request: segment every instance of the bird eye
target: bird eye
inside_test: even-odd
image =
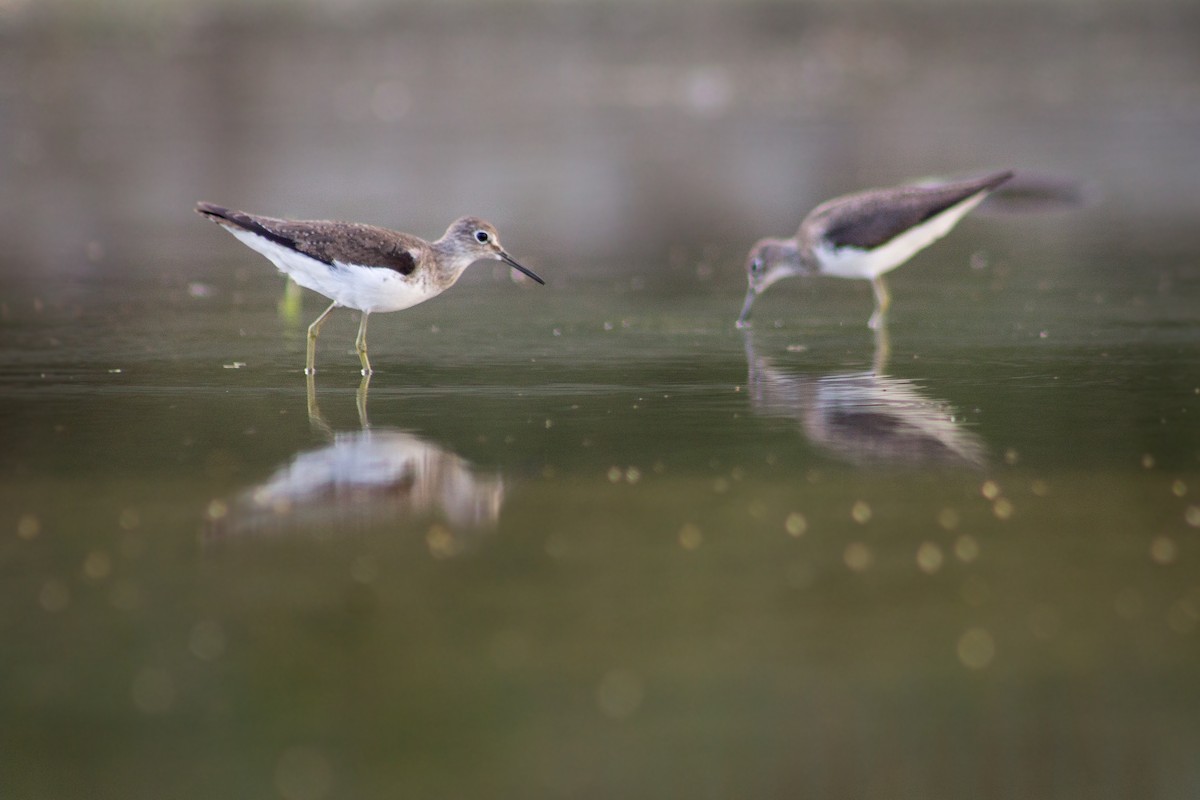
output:
[[[763,267],[763,258],[754,258],[751,263],[751,271],[756,274],[760,272]]]
[[[481,230],[477,230],[474,235],[476,240],[480,243],[484,244],[489,242],[491,237],[487,231]]]

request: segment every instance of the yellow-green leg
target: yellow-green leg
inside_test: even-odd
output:
[[[324,419],[319,409],[317,400],[314,375],[309,372],[306,377],[307,399],[307,408],[310,424],[313,428],[332,439],[334,434],[332,429]]]
[[[362,376],[370,376],[373,371],[370,364],[367,353],[366,333],[369,314],[365,310],[362,315],[359,330],[355,344],[362,366]]]
[[[316,341],[321,327],[332,311],[339,305],[335,301],[308,327],[306,367],[305,373],[309,375],[315,374],[315,353]]]
[[[356,405],[359,417],[360,427],[364,430],[370,429],[370,425],[367,410],[367,405],[369,386],[371,378],[369,374],[363,376],[356,394]]]
[[[874,330],[880,330],[886,323],[886,316],[891,304],[891,296],[882,275],[872,278],[872,284],[876,302],[876,309],[869,321],[869,327]]]

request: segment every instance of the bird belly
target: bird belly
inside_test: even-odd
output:
[[[407,277],[389,268],[365,266],[335,262],[337,274],[348,273],[353,279],[347,282],[336,299],[343,305],[360,309],[369,313],[398,311],[414,306],[440,293],[432,284],[419,280],[417,272]]]
[[[871,279],[898,266],[901,261],[889,263],[883,258],[884,254],[879,250],[871,251],[849,246],[837,248],[823,246],[815,249],[815,253],[820,264],[820,274],[833,277],[853,279]]]
[[[417,273],[406,277],[391,269],[339,263],[335,262],[332,266],[253,233],[239,228],[227,227],[231,234],[269,260],[282,272],[288,275],[299,285],[323,295],[343,306],[371,313],[396,311],[411,307],[439,293],[431,285],[417,279]]]
[[[821,266],[821,274],[842,278],[859,279],[872,279],[896,268],[907,261],[918,252],[949,233],[962,217],[982,201],[987,192],[980,192],[898,235],[879,247],[869,250],[847,246],[838,248],[826,246],[816,247],[814,251]]]

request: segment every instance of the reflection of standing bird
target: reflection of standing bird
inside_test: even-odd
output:
[[[336,434],[319,412],[313,378],[309,376],[308,409],[311,424],[332,440],[326,446],[297,454],[266,481],[241,493],[222,517],[213,520],[212,535],[218,537],[230,534],[281,532],[303,527],[336,530],[442,516],[451,528],[437,544],[442,555],[458,551],[466,545],[468,535],[496,526],[506,492],[502,476],[477,472],[470,463],[448,449],[415,434],[397,430],[371,428],[367,415],[367,379],[359,388],[357,402],[361,431]]]
[[[330,313],[339,305],[363,311],[356,343],[364,377],[373,373],[367,356],[366,331],[368,314],[406,309],[438,295],[454,284],[469,265],[483,259],[499,260],[542,284],[543,280],[510,257],[501,246],[495,227],[483,220],[469,216],[454,221],[441,238],[431,243],[414,236],[374,226],[345,222],[279,219],[233,211],[207,203],[198,203],[195,210],[220,225],[252,249],[259,252],[300,285],[324,295],[334,301],[308,329],[306,374],[315,372],[315,345],[319,330]]]
[[[338,434],[332,443],[316,450],[300,453],[263,483],[246,491],[233,507],[234,524],[239,531],[262,531],[303,525],[339,529],[356,524],[379,524],[399,519],[443,516],[456,533],[495,525],[505,494],[501,477],[478,474],[468,462],[452,452],[420,436],[396,430],[374,429]]]
[[[821,204],[804,219],[796,236],[787,239],[767,238],[756,243],[747,257],[746,265],[749,287],[737,327],[747,326],[751,308],[758,295],[780,279],[801,275],[817,275],[872,280],[877,307],[868,325],[876,330],[883,325],[891,298],[882,276],[949,232],[963,216],[981,202],[994,189],[1012,177],[1012,171],[1002,171],[975,179],[931,184],[917,184],[870,190],[840,197]]]

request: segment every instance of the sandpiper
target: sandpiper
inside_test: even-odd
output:
[[[250,214],[200,202],[195,211],[217,223],[249,247],[257,251],[298,284],[332,299],[331,305],[308,327],[306,374],[315,373],[315,345],[321,326],[333,310],[339,306],[361,310],[362,315],[356,343],[364,377],[373,374],[367,353],[366,332],[369,313],[400,311],[432,298],[452,286],[468,266],[482,259],[499,260],[544,285],[544,280],[509,256],[500,244],[496,229],[490,223],[475,217],[463,217],[453,222],[441,238],[430,243],[416,236],[366,224],[319,220],[290,220]]]
[[[1013,176],[1012,171],[1001,171],[972,179],[947,182],[913,184],[865,191],[839,197],[821,204],[804,219],[796,235],[790,238],[765,238],[756,243],[745,260],[749,286],[737,327],[746,327],[753,302],[767,287],[784,278],[802,275],[823,275],[872,281],[877,306],[868,324],[873,330],[883,326],[891,298],[882,276],[909,260],[912,256],[949,232],[962,217],[982,201],[993,190]]]

